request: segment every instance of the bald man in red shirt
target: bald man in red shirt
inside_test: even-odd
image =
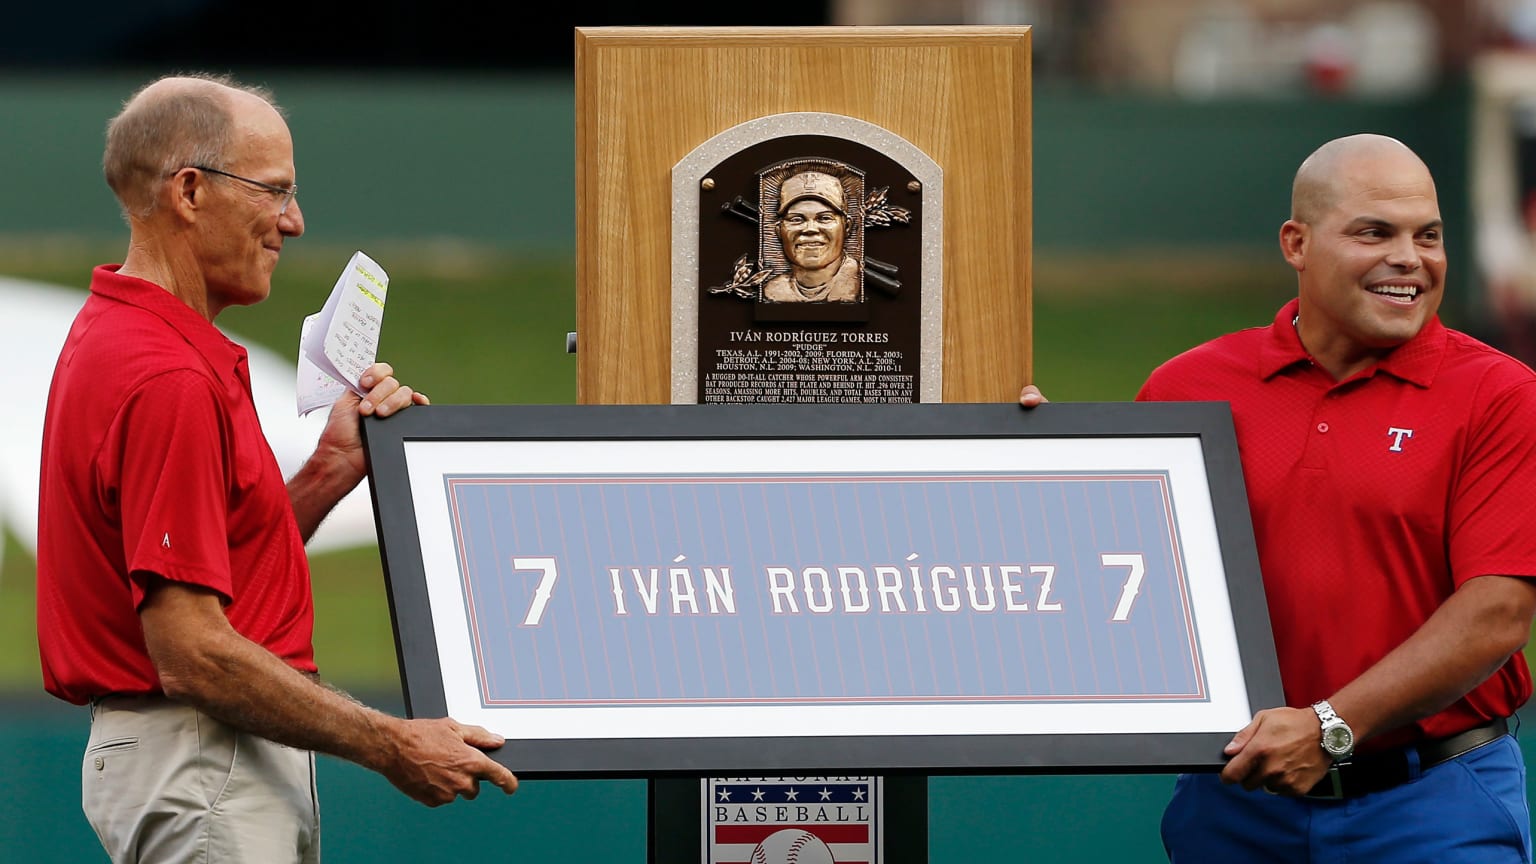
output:
[[[1229,761],[1220,775],[1181,776],[1161,825],[1165,848],[1174,862],[1530,862],[1531,840],[1523,758],[1505,720],[1531,696],[1531,678],[1522,654],[1536,611],[1536,381],[1529,367],[1439,322],[1447,259],[1436,192],[1428,167],[1401,142],[1375,134],[1327,142],[1301,165],[1293,186],[1292,216],[1280,229],[1281,252],[1298,276],[1298,297],[1281,309],[1271,325],[1224,336],[1172,359],[1151,373],[1137,399],[1167,401],[1228,401],[1232,409],[1287,705],[1259,711],[1225,748]],[[1039,393],[1024,393],[1020,402],[1038,405]]]
[[[60,699],[91,706],[92,730],[82,768],[84,810],[113,861],[318,862],[320,845],[312,750],[330,753],[378,771],[404,792],[430,806],[477,794],[481,779],[513,792],[517,778],[481,751],[502,745],[500,736],[446,719],[405,721],[370,709],[317,681],[311,637],[314,616],[304,543],[332,508],[367,472],[358,428],[362,415],[386,416],[428,400],[396,381],[388,364],[374,364],[361,377],[367,393],[338,399],[312,457],[286,485],[256,418],[245,353],[211,323],[225,308],[265,300],[281,248],[303,232],[289,128],[266,92],[213,76],[161,78],[135,93],[109,127],[103,168],[131,229],[125,262],[95,269],[88,298],[66,339],[50,390],[44,433],[39,521],[38,622],[45,687]]]

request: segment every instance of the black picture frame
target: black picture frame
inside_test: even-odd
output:
[[[387,419],[366,418],[363,427],[384,572],[407,712],[414,717],[445,716],[450,707],[432,612],[406,446],[417,441],[448,449],[472,442],[569,442],[598,447],[613,441],[767,441],[795,439],[904,440],[919,446],[953,446],[994,438],[1067,439],[1109,452],[1133,439],[1182,438],[1198,442],[1225,582],[1228,622],[1236,641],[1241,694],[1250,711],[1284,703],[1230,411],[1226,403],[1052,403],[1030,410],[1004,404],[557,406],[423,406]],[[654,777],[672,775],[843,773],[923,774],[1213,771],[1225,764],[1222,749],[1243,720],[1231,728],[1038,734],[1022,728],[1017,734],[801,735],[790,727],[781,735],[726,736],[518,738],[516,729],[503,729],[508,744],[491,754],[523,777]]]

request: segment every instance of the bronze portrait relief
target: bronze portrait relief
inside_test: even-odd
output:
[[[856,220],[858,196],[853,196],[855,216],[850,216],[845,181],[862,187],[862,177],[848,169],[836,174],[814,169],[801,170],[806,164],[798,160],[787,169],[795,172],[777,181],[776,195],[761,194],[762,211],[776,198],[776,206],[761,220],[767,230],[763,231],[760,260],[766,263],[782,258],[788,269],[777,274],[762,287],[761,302],[827,302],[846,303],[863,302],[862,261],[847,249],[850,233],[858,233],[862,225]],[[783,168],[763,173],[763,190],[775,184],[774,178]]]
[[[836,115],[795,114],[752,121],[708,141],[674,169],[674,400],[707,402],[905,402],[937,399],[939,379],[941,172],[919,152],[869,124]],[[843,138],[830,131],[856,132]]]

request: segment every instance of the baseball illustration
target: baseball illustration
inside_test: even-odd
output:
[[[768,836],[753,849],[750,864],[836,864],[830,849],[819,837],[807,831],[799,829],[784,829]]]

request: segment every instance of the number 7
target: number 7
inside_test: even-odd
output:
[[[1122,590],[1119,600],[1111,620],[1119,622],[1127,621],[1133,603],[1139,593],[1146,569],[1143,555],[1139,553],[1101,553],[1101,563],[1105,566],[1124,566],[1131,570]]]
[[[512,563],[515,570],[536,570],[542,573],[528,610],[522,623],[525,626],[537,626],[540,622],[553,590],[554,585],[557,580],[556,559],[548,556],[537,556],[533,557],[514,557]]]

